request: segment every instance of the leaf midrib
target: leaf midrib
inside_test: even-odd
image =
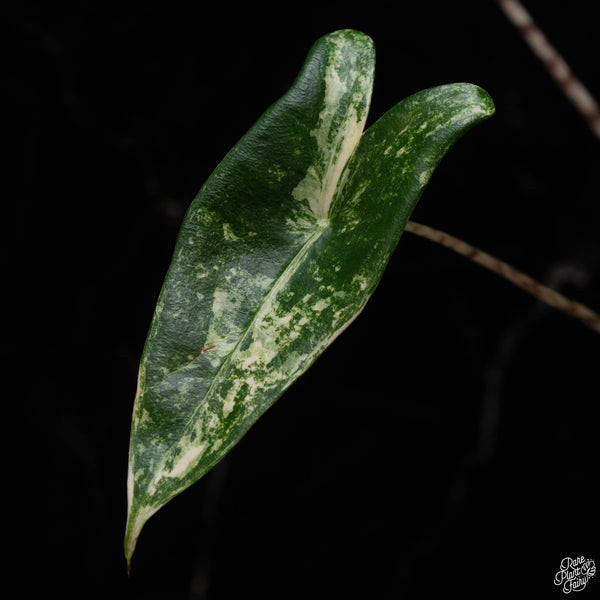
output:
[[[182,437],[188,432],[203,404],[209,397],[213,391],[216,382],[220,376],[228,367],[249,332],[253,330],[253,326],[260,316],[264,306],[268,305],[269,301],[277,295],[282,287],[282,282],[290,280],[286,275],[295,272],[317,241],[330,226],[329,220],[317,220],[314,229],[285,268],[273,282],[252,316],[244,330],[242,331],[236,344],[216,371],[206,392],[191,414],[182,430]],[[145,389],[142,395],[162,383],[170,376],[190,367],[187,364],[172,371],[162,380]],[[154,472],[160,473],[171,457],[174,451],[171,447],[163,456],[160,465]],[[156,478],[152,478],[145,489],[149,489]]]

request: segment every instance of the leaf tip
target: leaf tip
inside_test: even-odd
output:
[[[489,93],[479,86],[473,85],[478,95],[482,111],[486,117],[491,117],[495,112],[495,105],[493,100]]]
[[[150,517],[159,509],[161,505],[153,507],[135,504],[132,504],[133,508],[130,507],[126,526],[126,530],[124,540],[124,551],[129,571],[131,560],[133,555],[142,529]]]
[[[455,106],[460,105],[464,110],[463,115],[465,119],[462,124],[468,129],[479,123],[483,122],[493,116],[495,112],[495,105],[493,99],[487,91],[477,85],[470,83],[458,83],[438,87],[440,90],[445,89],[449,90],[454,99]]]
[[[131,569],[131,564],[132,558],[135,548],[136,540],[132,540],[128,530],[125,536],[124,545],[126,564],[127,574],[129,578]]]
[[[127,574],[130,575],[131,563],[132,557],[134,553],[138,537],[142,527],[143,527],[143,523],[139,523],[139,519],[133,519],[131,513],[128,518],[124,540],[124,552],[127,565]]]

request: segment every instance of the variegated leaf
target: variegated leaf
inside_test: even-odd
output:
[[[128,485],[128,519],[124,550],[129,561],[142,527],[152,514],[212,468],[359,313],[374,290],[419,197],[441,157],[464,132],[493,113],[493,102],[483,90],[468,84],[442,86],[416,94],[398,104],[363,134],[373,84],[374,48],[369,36],[347,29],[318,39],[291,89],[266,112],[217,167],[188,209],[158,302],[141,361],[132,425]]]

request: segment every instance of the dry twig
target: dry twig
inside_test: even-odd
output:
[[[413,221],[409,221],[405,230],[442,245],[464,256],[503,277],[540,300],[551,306],[560,310],[570,316],[577,319],[596,332],[600,333],[600,315],[580,303],[572,301],[554,290],[540,283],[506,263],[451,235]]]
[[[497,0],[504,13],[519,31],[533,52],[543,63],[560,88],[587,123],[592,132],[600,139],[600,107],[588,90],[573,73],[570,67],[536,24],[529,13],[518,0]]]

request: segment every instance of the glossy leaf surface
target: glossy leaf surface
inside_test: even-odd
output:
[[[158,302],[141,361],[132,425],[128,488],[129,510],[124,553],[130,560],[142,526],[152,514],[212,468],[359,313],[374,290],[412,212],[435,167],[448,149],[464,132],[493,113],[493,102],[483,90],[470,84],[447,85],[420,92],[399,103],[363,134],[373,85],[374,47],[368,35],[345,29],[321,38],[313,47],[293,87],[268,110],[216,168],[188,209]]]

